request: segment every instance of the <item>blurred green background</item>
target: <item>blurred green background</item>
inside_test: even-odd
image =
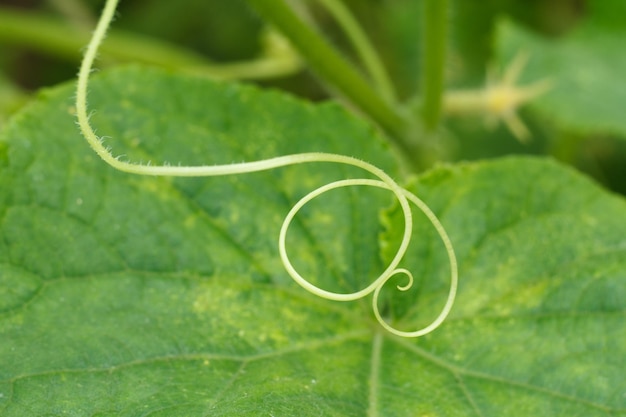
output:
[[[192,63],[212,65],[250,60],[262,54],[265,26],[244,0],[130,0],[122,1],[112,31],[130,51],[101,55],[100,68],[136,61],[140,51],[161,55],[155,65],[163,65],[175,70],[183,70]],[[104,1],[98,0],[0,0],[0,127],[22,106],[35,96],[38,89],[74,79],[76,75],[82,48],[87,41]],[[521,110],[521,117],[532,132],[532,140],[523,144],[501,125],[488,129],[482,116],[446,119],[434,140],[446,151],[441,153],[444,162],[490,158],[510,154],[532,154],[552,156],[592,176],[611,190],[626,194],[626,142],[621,134],[576,129],[552,123],[531,106]],[[482,88],[488,65],[497,61],[496,48],[498,23],[508,19],[549,42],[565,38],[588,18],[589,0],[451,0],[449,22],[450,33],[446,82],[448,89]],[[408,100],[418,93],[420,62],[419,45],[421,0],[346,0],[347,4],[362,25],[382,57],[400,97]],[[357,64],[357,59],[343,33],[326,10],[314,1],[292,0],[291,4],[310,24],[314,25],[337,47]],[[279,88],[312,100],[323,100],[329,97],[325,87],[304,67],[299,71],[261,80],[246,80],[268,87]]]

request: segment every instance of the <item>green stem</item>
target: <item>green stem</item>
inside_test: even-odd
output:
[[[300,18],[285,4],[284,0],[247,0],[261,16],[273,25],[285,35],[318,76],[391,134],[398,145],[406,151],[409,147],[403,138],[406,130],[406,120],[380,96],[371,86],[369,82],[316,32],[302,22]]]
[[[60,20],[39,14],[24,12],[8,8],[0,8],[0,39],[3,43],[24,46],[55,56],[73,60],[81,60],[81,51],[90,38],[90,31],[79,29]],[[207,64],[206,59],[191,52],[180,52],[177,48],[146,38],[123,34],[119,32],[111,33],[102,49],[104,59],[123,60],[130,60],[178,67],[183,66],[198,66]]]
[[[319,0],[328,10],[339,24],[353,45],[376,87],[378,91],[389,103],[396,104],[397,98],[393,86],[381,60],[364,31],[345,4],[337,0]]]
[[[300,69],[300,65],[293,56],[265,57],[255,60],[222,64],[214,64],[202,55],[162,41],[117,30],[111,31],[101,47],[101,54],[103,62],[138,62],[173,69],[220,79],[265,78],[290,74]],[[28,47],[43,53],[73,61],[80,61],[81,51],[90,38],[90,31],[77,28],[62,21],[42,15],[0,7],[0,42]]]
[[[423,67],[421,83],[422,100],[421,113],[422,119],[426,128],[432,131],[438,126],[441,118],[444,87],[444,75],[447,40],[447,20],[448,0],[424,0],[423,18],[422,25],[423,29],[421,55],[421,60]]]

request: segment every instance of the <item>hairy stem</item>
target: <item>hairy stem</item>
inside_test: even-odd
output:
[[[448,0],[424,0],[422,26],[421,60],[422,64],[421,91],[422,97],[421,116],[425,126],[429,130],[434,130],[438,125],[441,119],[444,87],[444,75],[447,40],[447,20]]]
[[[280,257],[284,267],[293,280],[306,290],[320,297],[337,301],[353,301],[373,293],[372,306],[376,318],[385,329],[401,337],[418,337],[428,333],[440,325],[447,316],[452,306],[456,292],[458,280],[456,258],[448,237],[443,227],[432,211],[416,196],[398,185],[388,174],[371,164],[348,156],[325,153],[305,153],[280,156],[263,160],[221,165],[179,166],[149,166],[123,161],[113,155],[104,145],[101,138],[96,135],[90,123],[87,102],[88,81],[98,49],[105,36],[116,9],[117,0],[107,0],[99,22],[87,47],[79,71],[76,90],[76,112],[79,128],[92,149],[109,165],[120,171],[143,175],[190,177],[231,175],[262,171],[292,165],[314,162],[322,162],[343,164],[360,168],[378,179],[350,179],[336,181],[317,188],[303,197],[294,205],[285,218],[279,232],[278,247]],[[383,272],[368,286],[352,293],[337,293],[319,288],[301,275],[292,264],[288,255],[286,241],[289,227],[296,215],[307,203],[326,192],[336,189],[351,186],[367,186],[385,189],[393,193],[404,215],[404,229],[399,247],[394,257]],[[426,215],[444,243],[450,264],[450,290],[448,298],[438,317],[428,326],[417,331],[409,332],[396,329],[384,321],[379,311],[378,300],[381,289],[391,278],[398,274],[406,275],[410,282],[404,286],[397,286],[398,290],[405,291],[413,284],[413,277],[409,271],[398,267],[408,248],[413,230],[412,212],[409,203],[413,204]]]

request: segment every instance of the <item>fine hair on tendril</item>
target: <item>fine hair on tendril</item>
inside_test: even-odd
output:
[[[119,170],[130,173],[143,175],[188,177],[221,176],[263,171],[291,165],[316,162],[324,162],[348,165],[362,169],[378,179],[348,179],[336,181],[322,186],[312,191],[300,199],[290,210],[283,221],[278,238],[278,246],[280,258],[288,274],[304,289],[320,297],[337,301],[353,301],[372,294],[372,305],[374,314],[380,325],[393,334],[404,337],[418,337],[431,332],[443,322],[450,312],[456,295],[458,278],[457,263],[451,242],[441,223],[425,203],[414,194],[398,185],[390,176],[380,169],[368,163],[352,157],[328,153],[316,152],[287,155],[256,161],[222,165],[187,166],[145,165],[123,161],[113,155],[96,134],[90,124],[87,103],[88,81],[98,49],[104,38],[115,12],[119,0],[107,0],[99,21],[85,52],[78,76],[76,95],[77,122],[82,133],[92,148],[106,163]],[[325,290],[314,285],[300,274],[293,265],[288,255],[286,236],[291,223],[300,210],[310,201],[330,190],[354,186],[380,188],[391,192],[395,197],[404,216],[404,229],[398,250],[386,269],[366,287],[352,293],[338,293]],[[383,319],[379,311],[378,300],[381,289],[394,275],[403,274],[408,277],[408,284],[396,287],[402,291],[409,289],[414,281],[411,272],[399,266],[410,244],[413,226],[413,221],[410,203],[415,205],[428,219],[437,232],[443,243],[449,259],[450,275],[450,287],[446,301],[438,316],[427,327],[414,331],[402,331],[393,327]]]

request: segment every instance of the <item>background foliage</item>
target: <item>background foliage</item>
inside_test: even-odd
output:
[[[528,144],[520,144],[506,128],[485,129],[483,119],[474,117],[448,120],[438,139],[442,149],[437,160],[459,160],[478,159],[514,153],[551,155],[588,173],[614,191],[626,193],[626,147],[620,114],[624,91],[620,47],[624,34],[624,26],[619,19],[624,7],[621,1],[577,0],[499,0],[477,1],[456,0],[451,2],[450,24],[451,36],[445,77],[449,88],[479,88],[484,84],[485,70],[489,64],[505,65],[520,46],[531,53],[528,68],[522,79],[531,81],[545,77],[560,80],[556,89],[523,111],[523,118],[532,130],[533,140]],[[0,118],[5,118],[25,101],[24,96],[41,87],[72,79],[75,75],[81,48],[97,16],[101,2],[94,0],[1,0],[0,5],[0,70]],[[132,37],[147,36],[196,53],[207,63],[249,59],[257,55],[261,47],[260,34],[264,25],[243,0],[225,2],[186,0],[175,2],[145,0],[120,3],[119,20],[114,29]],[[421,1],[403,0],[346,1],[381,54],[401,97],[408,98],[416,92],[420,68],[419,50]],[[61,42],[34,40],[28,32],[42,32],[42,26],[27,27],[26,34],[2,29],[2,19],[16,19],[5,12],[15,11],[58,24],[68,33],[81,33],[73,45],[60,46]],[[315,100],[328,97],[324,89],[306,70],[285,77],[261,82]],[[348,55],[354,55],[333,19],[320,7],[313,6],[311,19]],[[103,63],[136,62],[137,56],[111,58]],[[575,95],[578,100],[572,105],[570,98],[566,94]],[[584,78],[579,85],[573,78],[577,75]],[[555,62],[571,74],[563,74]],[[571,116],[555,117],[555,111]],[[588,115],[585,103],[595,112]],[[554,103],[559,99],[567,104],[563,106]],[[601,122],[612,114],[613,121]]]

